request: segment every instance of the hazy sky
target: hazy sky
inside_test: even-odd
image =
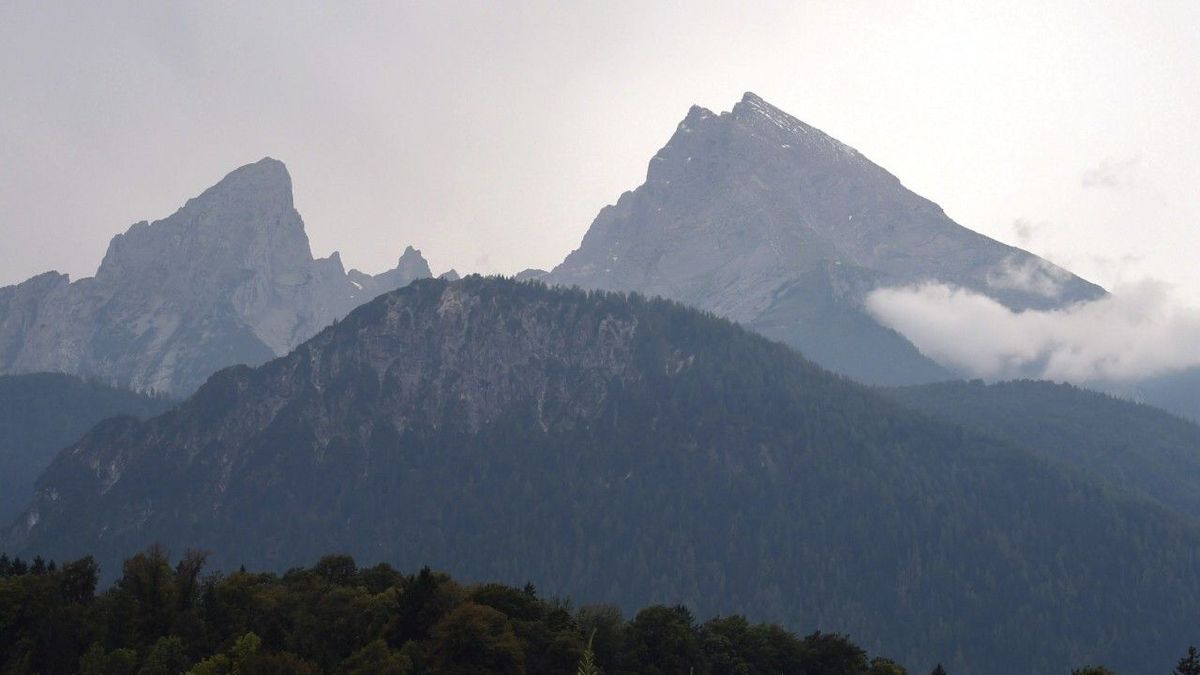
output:
[[[293,176],[296,199],[317,256],[339,249],[346,264],[374,272],[392,266],[407,243],[422,248],[435,270],[506,272],[554,265],[575,247],[598,210],[644,180],[646,164],[694,102],[720,112],[750,90],[858,149],[972,229],[1030,249],[1107,286],[1154,277],[1175,286],[1183,300],[1200,305],[1200,2],[920,2],[667,3],[328,3],[48,3],[16,0],[0,3],[0,285],[52,268],[83,277],[94,273],[109,239],[138,220],[163,218],[235,167],[269,155],[285,161]]]

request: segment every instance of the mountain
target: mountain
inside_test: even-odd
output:
[[[1043,458],[1075,468],[1116,488],[1158,503],[1188,517],[1200,520],[1200,431],[1200,426],[1148,405],[1142,405],[1065,384],[1025,380],[987,385],[978,380],[969,382],[951,382],[886,390],[886,395],[903,404],[953,424],[965,425],[1035,452]]]
[[[33,495],[35,480],[50,464],[59,450],[77,440],[94,425],[104,419],[119,415],[147,418],[167,410],[175,402],[161,397],[151,397],[82,380],[67,375],[42,373],[16,376],[0,376],[0,522],[9,523],[27,506]]]
[[[169,217],[153,223],[141,222],[113,239],[95,276],[71,283],[66,275],[50,272],[14,286],[0,288],[0,373],[61,372],[101,380],[137,390],[187,395],[218,369],[238,363],[258,364],[285,353],[363,301],[428,274],[428,266],[411,247],[397,269],[371,278],[356,271],[347,276],[338,255],[314,260],[299,213],[294,209],[290,176],[281,162],[267,158],[234,171]]]
[[[928,672],[936,658],[960,674],[1062,673],[1075,664],[1100,661],[1124,673],[1161,672],[1195,635],[1194,610],[1200,598],[1200,527],[1153,503],[1129,497],[1019,447],[914,413],[732,323],[672,302],[472,276],[459,281],[424,280],[374,299],[288,354],[256,368],[238,366],[219,372],[183,404],[145,423],[125,417],[103,422],[61,454],[41,478],[33,503],[7,534],[9,552],[66,559],[94,552],[111,578],[121,557],[157,541],[178,552],[193,546],[214,551],[215,565],[289,568],[333,550],[414,569],[426,563],[471,579],[538,580],[545,593],[617,601],[629,609],[652,602],[688,603],[703,616],[740,612],[792,628],[848,632],[859,644]]]
[[[912,384],[952,378],[952,374],[920,354],[903,336],[879,324],[863,310],[864,296],[874,288],[938,281],[982,292],[1014,309],[1053,308],[1102,296],[1105,291],[1023,250],[1000,243],[956,224],[936,204],[906,189],[898,179],[850,147],[779,110],[750,92],[730,112],[718,114],[693,106],[666,145],[651,159],[645,183],[600,212],[579,247],[544,279],[549,283],[610,290],[630,290],[674,299],[736,321],[797,348],[820,364],[864,382],[883,384]]]

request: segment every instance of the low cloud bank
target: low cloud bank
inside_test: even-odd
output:
[[[1097,301],[1082,303],[1060,310],[1015,312],[983,294],[942,284],[876,289],[866,299],[867,310],[879,321],[904,335],[923,353],[942,364],[978,378],[997,379],[1028,377],[1076,382],[1131,381],[1200,365],[1200,310],[1182,307],[1172,302],[1168,286],[1155,282],[1143,282],[1117,289],[1113,294]]]

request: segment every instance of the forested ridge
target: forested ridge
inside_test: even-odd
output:
[[[112,576],[123,558],[151,543],[210,549],[215,569],[287,570],[333,550],[411,570],[427,564],[467,580],[536,581],[550,594],[619,605],[626,613],[656,603],[689,605],[700,618],[736,612],[804,634],[818,629],[851,634],[865,648],[926,672],[938,661],[959,675],[1065,672],[1079,662],[1102,662],[1130,675],[1159,673],[1192,638],[1200,599],[1200,530],[1192,521],[1115,490],[1003,440],[929,418],[815,366],[790,350],[727,322],[667,301],[470,277],[454,282],[427,280],[375,299],[282,359],[258,367],[223,370],[180,407],[147,422],[116,420],[97,426],[50,467],[27,519],[10,531],[9,552],[68,560],[91,553]]]
[[[49,465],[58,451],[76,440],[99,421],[119,414],[143,418],[159,414],[176,403],[165,397],[142,394],[59,373],[36,373],[34,374],[0,376],[0,522],[6,525],[29,503],[37,476]]]
[[[1157,503],[1194,519],[1200,516],[1200,426],[1157,408],[1066,384],[1028,380],[1011,381],[989,384],[978,380],[951,382],[879,390],[892,399],[950,423],[971,428],[1030,450],[1047,459],[1086,473],[1117,489]]]

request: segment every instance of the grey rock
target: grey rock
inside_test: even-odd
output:
[[[405,286],[418,279],[431,278],[432,273],[428,264],[418,249],[408,246],[400,257],[394,269],[372,276],[355,269],[350,271],[348,277],[355,287],[354,296],[364,302],[377,296]]]
[[[544,279],[549,283],[640,292],[667,297],[716,313],[796,346],[821,364],[868,382],[899,384],[943,379],[951,375],[921,355],[900,335],[877,324],[863,309],[864,296],[877,287],[938,281],[985,293],[1014,309],[1047,309],[1101,296],[1105,291],[1027,252],[993,240],[956,224],[934,203],[906,189],[898,179],[850,147],[748,93],[730,112],[718,114],[693,106],[667,144],[651,159],[645,183],[600,211],[579,247]]]
[[[235,363],[257,364],[284,354],[362,302],[428,272],[418,252],[406,253],[398,268],[372,278],[372,294],[363,294],[336,254],[324,259],[313,259],[300,214],[294,209],[290,176],[281,161],[268,158],[237,169],[164,220],[137,223],[113,239],[95,277],[70,283],[67,276],[51,272],[0,290],[0,374],[59,372],[94,378],[133,389],[183,395],[195,390],[211,373]]]

